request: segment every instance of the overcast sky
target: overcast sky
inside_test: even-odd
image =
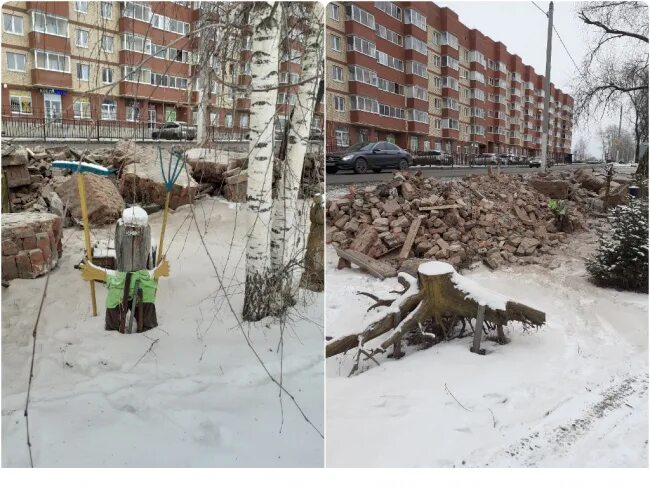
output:
[[[524,63],[532,66],[538,74],[544,75],[546,58],[547,17],[530,1],[512,1],[504,2],[488,1],[435,1],[437,5],[450,8],[457,13],[461,22],[471,28],[476,28],[496,41],[501,41],[506,45],[510,53],[519,55]],[[554,4],[554,24],[575,62],[580,66],[586,52],[587,38],[587,27],[577,18],[576,11],[578,3],[557,1]],[[564,92],[573,95],[571,88],[576,71],[575,66],[555,34],[552,47],[551,81]],[[583,136],[588,142],[588,154],[595,156],[601,155],[602,149],[597,136],[601,123],[603,127],[612,123],[618,123],[618,117],[609,117],[599,122],[593,122],[588,125],[574,127],[572,139],[574,145],[579,136]],[[535,1],[540,8],[547,12],[549,2],[543,1]]]

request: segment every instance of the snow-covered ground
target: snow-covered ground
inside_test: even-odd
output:
[[[482,267],[465,274],[488,288],[546,312],[548,325],[538,330],[525,331],[515,323],[506,327],[511,342],[505,346],[484,340],[485,357],[470,353],[471,337],[445,342],[423,351],[409,347],[401,361],[379,358],[380,366],[362,360],[364,373],[348,378],[353,362],[353,353],[327,359],[327,466],[426,466],[435,467],[488,466],[599,467],[611,466],[648,467],[648,295],[600,289],[587,281],[580,253],[590,249],[592,244],[575,249],[575,257],[568,257],[561,267],[553,270],[535,266],[492,272]],[[356,269],[336,270],[336,252],[327,248],[327,337],[361,330],[370,317],[364,312],[373,301],[354,292],[361,290],[388,297],[388,291],[400,288],[395,278],[381,282]]]
[[[170,214],[166,236],[167,246],[176,232],[168,254],[172,276],[161,279],[157,299],[159,327],[143,334],[125,335],[104,331],[105,288],[97,285],[99,316],[91,317],[89,288],[73,267],[82,258],[82,233],[76,229],[66,229],[63,259],[51,274],[39,327],[29,413],[34,466],[178,466],[323,466],[323,441],[319,434],[307,423],[288,397],[282,396],[256,360],[228,308],[187,207]],[[303,292],[284,330],[283,361],[279,352],[280,324],[267,320],[244,328],[271,373],[279,379],[281,366],[284,386],[290,391],[319,431],[323,432],[323,294]],[[33,280],[15,280],[2,293],[2,466],[30,466],[23,413],[32,346],[31,335],[46,277]],[[235,311],[241,312],[244,287],[245,215],[242,207],[216,198],[203,200],[195,207],[198,223],[227,286]],[[152,241],[158,242],[162,213],[151,216]],[[93,231],[93,243],[114,233],[112,226]]]

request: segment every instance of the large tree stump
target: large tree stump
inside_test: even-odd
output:
[[[367,326],[363,331],[334,339],[326,347],[326,356],[330,357],[355,348],[360,348],[369,340],[387,334],[386,338],[374,352],[383,352],[392,345],[396,350],[400,349],[400,342],[406,333],[417,328],[423,321],[432,319],[444,329],[445,317],[452,316],[455,321],[475,319],[480,306],[484,306],[484,319],[487,325],[497,329],[497,339],[501,344],[507,341],[502,327],[511,321],[517,321],[525,325],[538,326],[545,324],[545,313],[520,303],[512,301],[501,295],[485,288],[467,277],[459,275],[450,264],[439,262],[428,262],[420,265],[418,270],[417,287],[414,278],[405,274],[400,274],[400,278],[407,282],[406,291],[396,302],[388,303],[390,307],[386,313]],[[397,315],[401,321],[395,319]]]

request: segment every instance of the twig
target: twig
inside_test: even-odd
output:
[[[28,411],[34,367],[36,342],[38,326],[48,287],[50,274],[48,272],[43,291],[43,292],[36,320],[32,334],[33,340],[33,344],[28,385],[26,399],[24,414],[26,427],[26,436],[29,454],[30,464],[30,468],[34,467],[31,445],[29,426],[29,418]]]
[[[497,424],[494,413],[493,412],[491,408],[488,408],[488,409],[490,412],[492,416],[493,422],[493,427],[496,428],[496,424]]]
[[[449,389],[446,383],[445,384],[444,386],[446,390],[457,403],[464,409],[469,412],[473,412],[473,411],[467,408],[457,400],[457,399]]]
[[[377,297],[377,296],[368,292],[361,291],[357,291],[356,295],[363,295],[369,297],[376,302],[366,310],[371,312],[371,310],[380,306],[391,306],[395,300],[382,299]]]
[[[158,337],[157,339],[153,340],[147,351],[146,350],[143,354],[133,366],[131,369],[135,368],[146,355],[150,352],[151,352],[154,346],[160,339]]]

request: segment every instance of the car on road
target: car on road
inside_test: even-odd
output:
[[[326,157],[326,169],[327,173],[333,174],[340,170],[352,170],[359,175],[371,170],[378,173],[385,169],[395,168],[403,170],[412,165],[413,159],[410,153],[391,142],[383,142],[364,142],[355,144],[340,152],[328,153]]]
[[[537,157],[533,157],[535,158],[531,158],[528,162],[529,167],[531,168],[535,167],[540,168],[541,166],[541,158]]]
[[[412,165],[419,166],[428,165],[426,166],[441,165],[449,165],[453,166],[454,162],[452,154],[448,154],[437,150],[420,151],[413,155]]]
[[[152,130],[152,138],[156,140],[159,139],[182,140],[194,140],[196,136],[196,128],[184,122],[165,122],[160,128]]]
[[[498,163],[498,159],[495,153],[482,153],[477,156],[475,160],[475,164],[480,165],[489,165],[496,164]]]
[[[497,157],[501,165],[509,165],[513,163],[514,161],[514,156],[510,154],[506,153],[502,153],[497,155]]]

